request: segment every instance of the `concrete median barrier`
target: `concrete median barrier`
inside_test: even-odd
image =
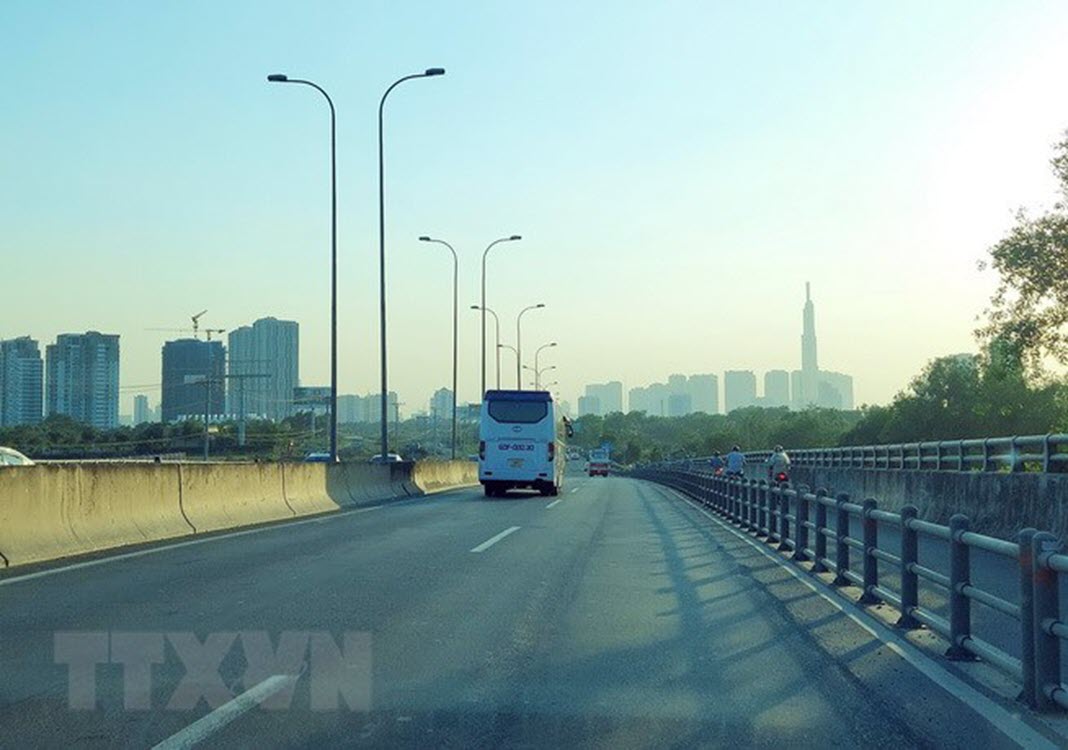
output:
[[[391,480],[391,468],[385,465],[373,465],[360,462],[345,462],[327,467],[327,485],[328,495],[336,502],[343,505],[356,506],[387,499],[396,496]]]
[[[332,497],[328,485],[328,465],[320,463],[310,463],[306,464],[280,464],[282,475],[285,500],[296,516],[311,515],[338,510],[342,503]]]
[[[198,533],[213,531],[292,518],[297,514],[287,503],[283,492],[282,473],[283,467],[279,464],[220,464],[181,464],[181,501],[185,514]]]
[[[192,534],[193,529],[183,516],[180,506],[178,468],[171,465],[74,464],[6,469],[0,472],[0,551],[7,565],[14,566]]]
[[[414,486],[419,492],[429,493],[457,487],[470,486],[478,484],[478,464],[470,461],[422,461],[414,463],[411,479]]]
[[[216,463],[77,463],[4,468],[0,473],[0,565],[16,566],[137,544],[288,519],[470,485],[477,484],[477,465],[471,462],[428,461],[379,465],[351,462],[338,464]]]

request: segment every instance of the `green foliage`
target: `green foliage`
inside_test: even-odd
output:
[[[861,420],[840,438],[843,445],[857,445],[1044,433],[1060,430],[1065,423],[1068,391],[1064,383],[1042,380],[1027,374],[1023,355],[1016,342],[997,339],[989,344],[981,355],[958,355],[934,359],[888,407],[863,407]]]
[[[753,407],[734,411],[727,415],[693,414],[681,417],[648,416],[644,412],[614,413],[603,417],[587,415],[576,420],[576,434],[570,443],[586,451],[610,442],[613,447],[613,459],[625,463],[710,455],[715,452],[726,453],[735,443],[745,450],[764,450],[780,443],[789,447],[819,447],[836,445],[843,434],[855,425],[859,417],[858,413],[815,408],[801,412],[792,412],[785,408],[768,409]]]
[[[976,333],[986,342],[1001,339],[1017,350],[1032,372],[1041,372],[1043,359],[1051,357],[1062,363],[1068,363],[1068,131],[1057,146],[1051,164],[1060,184],[1062,199],[1048,212],[1034,218],[1021,209],[1009,234],[990,249],[989,265],[1000,275],[999,284],[987,314],[987,324]]]

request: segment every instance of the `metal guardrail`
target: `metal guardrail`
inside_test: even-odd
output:
[[[967,516],[954,514],[948,527],[920,520],[916,506],[907,505],[898,513],[880,510],[874,498],[855,504],[848,495],[739,478],[715,476],[706,471],[671,468],[646,468],[630,474],[671,486],[687,494],[742,529],[788,553],[795,563],[808,562],[813,573],[834,573],[833,586],[859,586],[862,606],[886,602],[899,610],[898,628],[913,629],[926,626],[949,640],[946,657],[952,660],[983,659],[1022,683],[1021,699],[1040,712],[1068,707],[1068,688],[1061,673],[1061,640],[1068,639],[1068,618],[1061,613],[1059,594],[1060,574],[1068,574],[1068,555],[1061,553],[1062,545],[1053,534],[1024,528],[1015,543],[971,532]],[[1019,571],[1019,596],[1011,602],[979,587],[971,579],[970,550],[979,549],[1010,560]],[[1019,622],[1020,659],[973,634],[971,608],[974,602]],[[919,559],[919,539],[922,535],[941,540],[949,544],[949,570],[941,571],[924,566]],[[948,597],[948,619],[920,605],[920,582],[944,589]],[[879,546],[879,529],[888,525],[900,529],[900,547],[893,551]],[[899,581],[899,594],[880,584],[880,562],[895,568]],[[850,536],[850,519],[862,519],[862,538]]]
[[[789,450],[792,465],[801,467],[854,468],[941,471],[1023,472],[1027,470],[1062,473],[1068,472],[1068,434],[1057,434],[951,440],[896,444]],[[746,453],[747,460],[762,461],[768,457],[768,452]]]

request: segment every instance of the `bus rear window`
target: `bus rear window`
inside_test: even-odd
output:
[[[491,400],[488,404],[489,415],[497,422],[508,423],[524,423],[531,424],[539,422],[545,418],[548,412],[548,404],[543,401],[525,401]]]

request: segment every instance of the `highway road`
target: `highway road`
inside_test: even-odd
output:
[[[629,479],[571,477],[559,500],[518,493],[493,501],[470,489],[96,559],[90,565],[56,565],[0,578],[0,746],[147,747],[499,746],[676,747],[737,745],[763,747],[1042,747],[1044,740],[998,705],[939,670],[923,670],[790,570],[665,487]],[[112,663],[89,669],[91,694],[69,675],[91,660]],[[280,645],[275,660],[263,654],[267,641]]]

